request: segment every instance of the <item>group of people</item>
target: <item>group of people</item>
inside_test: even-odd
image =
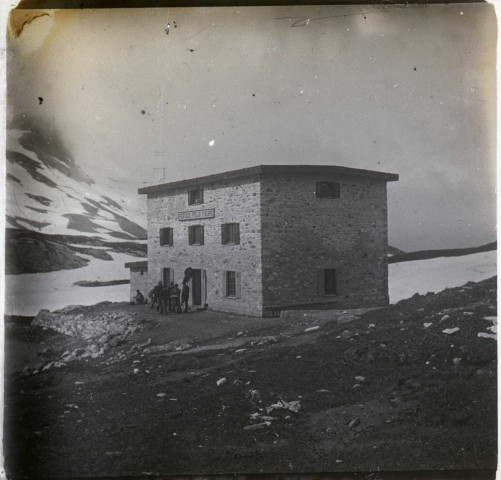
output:
[[[174,313],[182,313],[183,309],[182,308],[184,305],[184,313],[187,313],[188,309],[189,290],[189,286],[184,282],[181,290],[178,285],[173,282],[164,286],[162,280],[149,292],[148,296],[151,300],[151,308],[156,308],[158,312],[163,314]],[[143,302],[140,303],[136,297],[135,299],[138,304],[146,303],[144,301],[144,297],[138,290],[138,294],[143,298]]]

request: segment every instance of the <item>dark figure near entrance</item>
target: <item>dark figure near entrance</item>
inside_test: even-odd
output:
[[[176,288],[173,281],[172,283],[171,281],[169,288],[170,296],[169,294],[170,300],[170,311],[175,312],[176,310],[176,303],[177,299]]]
[[[151,298],[151,308],[153,308],[158,305],[159,297],[160,293],[162,290],[163,286],[162,281],[158,281],[160,282],[150,291],[148,296]]]
[[[167,315],[169,311],[169,291],[170,289],[166,286],[160,291],[157,311],[162,314],[166,314]]]
[[[181,306],[185,305],[184,306],[184,313],[188,313],[188,306],[189,294],[190,290],[188,285],[185,283],[183,283],[181,295]]]
[[[176,300],[175,309],[176,313],[181,313],[181,301],[180,297],[181,295],[181,291],[178,286],[178,284],[175,284],[175,290]]]
[[[139,291],[141,290],[137,290],[136,295],[135,295],[133,304],[140,305],[142,305],[146,303],[146,301],[143,294]]]

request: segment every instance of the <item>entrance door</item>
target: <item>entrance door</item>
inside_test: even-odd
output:
[[[192,302],[194,306],[202,306],[202,277],[200,269],[193,269],[192,274]]]

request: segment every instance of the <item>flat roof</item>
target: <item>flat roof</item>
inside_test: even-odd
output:
[[[138,194],[151,194],[169,191],[176,189],[202,185],[207,183],[220,182],[228,180],[256,175],[279,174],[311,174],[309,173],[350,176],[366,177],[388,182],[391,181],[398,181],[399,177],[397,174],[331,165],[261,165],[257,166],[189,179],[156,185],[140,188]]]
[[[148,261],[138,261],[136,262],[131,262],[125,263],[125,268],[147,268],[148,266]]]

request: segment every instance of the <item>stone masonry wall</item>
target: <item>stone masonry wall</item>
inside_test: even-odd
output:
[[[130,268],[130,300],[132,301],[136,294],[136,291],[139,289],[146,299],[147,295],[150,290],[148,287],[149,286],[148,273],[148,268]],[[140,273],[143,272],[143,274]]]
[[[188,191],[192,187],[160,194],[149,194],[148,201],[148,279],[150,290],[162,277],[162,268],[174,268],[174,279],[181,287],[184,271],[187,267],[206,270],[207,280],[207,295],[206,302],[210,309],[258,316],[262,315],[262,291],[261,276],[262,272],[260,230],[260,185],[257,177],[250,177],[243,179],[236,179],[221,183],[202,185],[204,192],[204,203],[200,205],[188,205]],[[225,298],[223,290],[223,271],[236,271],[241,273],[241,298]],[[223,245],[221,241],[221,223],[240,223],[240,245]],[[215,218],[184,221],[178,221],[178,212],[205,209],[215,207]],[[205,245],[188,245],[188,225],[204,225]],[[173,227],[173,246],[159,246],[159,232],[162,227]]]
[[[286,176],[264,176],[261,186],[263,262],[263,306],[266,312],[272,307],[300,305],[315,305],[330,304],[333,308],[388,304],[387,229],[386,182],[359,177],[328,178],[313,175],[303,176],[291,175]],[[338,275],[338,296],[325,296],[318,293],[318,271],[328,268],[336,268]],[[335,181],[340,183],[340,198],[319,198],[315,196],[316,181]]]

